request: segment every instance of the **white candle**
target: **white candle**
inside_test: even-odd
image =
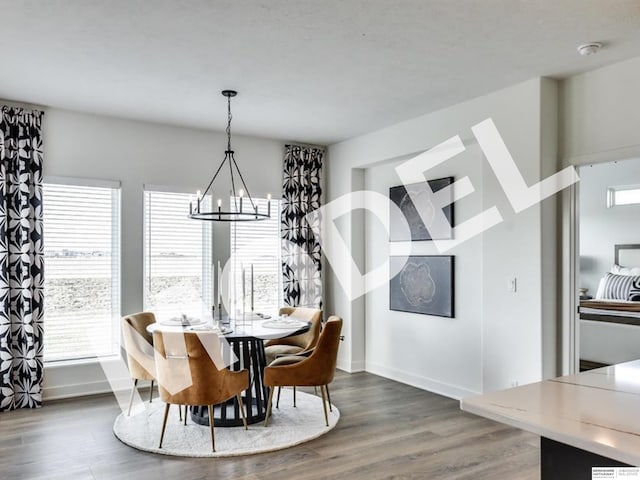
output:
[[[254,309],[254,266],[255,265],[251,264],[251,290],[251,310],[253,313]]]
[[[210,315],[214,315],[216,304],[216,268],[212,258],[211,263],[211,289],[212,287],[211,294],[211,302],[213,305],[213,310]]]
[[[245,287],[245,269],[243,265],[241,266],[242,272],[242,313],[244,318],[245,310],[245,302],[246,298]]]
[[[221,303],[221,297],[222,275],[220,261],[217,262],[217,267],[218,283],[217,281],[218,287],[218,303],[220,309]]]

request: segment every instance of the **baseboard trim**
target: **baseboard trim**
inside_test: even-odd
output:
[[[88,382],[47,387],[43,388],[43,399],[44,401],[78,397],[110,393],[115,393],[107,380],[100,381]],[[131,383],[131,379],[127,378],[128,379],[122,379],[123,382]],[[128,389],[123,389],[117,391],[125,391]]]
[[[354,373],[366,371],[365,368],[365,362],[361,361],[346,362],[338,360],[336,367],[340,370],[349,373]]]
[[[119,393],[130,389],[132,382],[125,362],[118,356],[99,359],[91,359],[84,361],[80,361],[45,364],[44,371],[43,400],[53,400],[108,393]]]
[[[367,362],[365,371],[383,377],[421,389],[457,400],[461,400],[462,398],[482,393],[422,376],[417,375],[382,365],[371,362]]]

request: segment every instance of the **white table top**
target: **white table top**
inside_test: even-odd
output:
[[[461,409],[509,425],[594,453],[640,467],[640,359],[620,364],[500,391],[461,400]]]
[[[267,340],[281,338],[304,332],[309,329],[309,323],[301,321],[292,324],[290,328],[271,328],[264,326],[275,319],[270,319],[266,320],[262,319],[248,320],[243,321],[231,319],[227,327],[231,329],[230,333],[220,332],[229,339],[236,338],[254,338]],[[152,333],[155,331],[178,332],[201,332],[214,331],[212,322],[205,322],[192,326],[185,326],[166,324],[161,322],[157,322],[147,326],[147,332]]]

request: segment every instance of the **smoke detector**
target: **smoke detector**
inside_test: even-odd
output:
[[[587,56],[592,55],[596,53],[602,48],[603,44],[596,42],[591,42],[589,43],[583,44],[577,47],[579,54],[583,56]]]

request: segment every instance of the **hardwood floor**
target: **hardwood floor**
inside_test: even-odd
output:
[[[333,403],[341,409],[341,418],[336,428],[323,437],[296,447],[271,453],[245,457],[204,459],[162,456],[138,451],[121,443],[112,433],[112,422],[120,412],[113,396],[105,395],[53,402],[38,410],[22,410],[0,414],[0,478],[4,480],[118,480],[123,479],[142,480],[159,478],[189,480],[217,478],[246,480],[295,479],[339,479],[522,480],[539,479],[539,437],[460,411],[456,401],[366,373],[350,374],[340,373],[332,385],[331,392]]]

